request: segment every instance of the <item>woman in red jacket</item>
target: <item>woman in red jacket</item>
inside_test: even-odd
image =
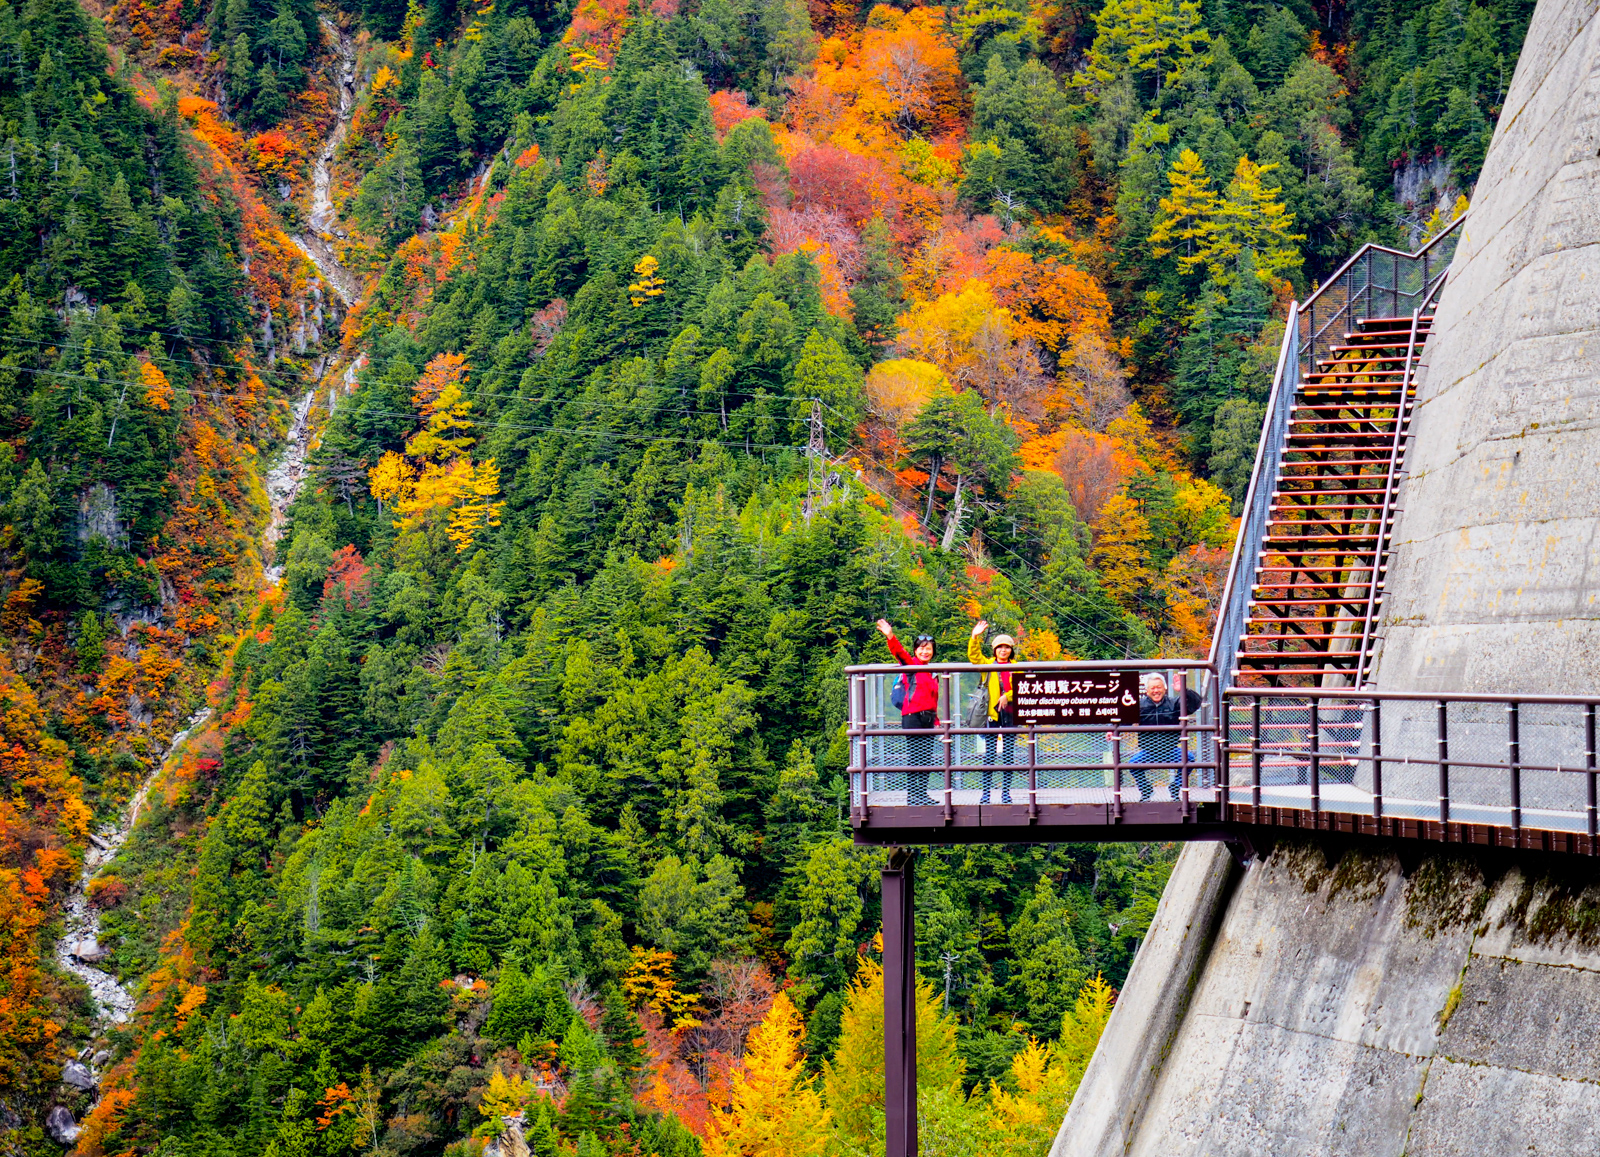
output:
[[[909,685],[901,707],[901,726],[907,730],[931,729],[938,726],[937,710],[939,697],[939,681],[937,676],[929,671],[905,675]],[[908,653],[896,636],[893,628],[887,620],[879,619],[875,626],[884,636],[891,652],[899,662],[907,666],[921,666],[933,661],[935,650],[934,638],[929,635],[917,635],[913,653]],[[936,738],[931,736],[910,736],[908,740],[910,764],[933,767]],[[908,803],[916,805],[933,803],[927,792],[926,775],[914,774],[908,777]]]

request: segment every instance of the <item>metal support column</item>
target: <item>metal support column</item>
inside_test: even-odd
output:
[[[1508,705],[1509,742],[1510,808],[1510,825],[1513,831],[1520,831],[1522,823],[1521,782],[1521,752],[1519,704],[1514,701]]]
[[[1320,700],[1313,696],[1310,701],[1310,739],[1309,772],[1310,809],[1314,817],[1320,812],[1321,777],[1320,710]]]
[[[1261,782],[1262,770],[1262,705],[1260,696],[1253,696],[1251,703],[1251,755],[1252,773],[1251,800],[1253,808],[1260,809],[1262,802]]]
[[[1600,832],[1600,799],[1597,799],[1596,742],[1596,708],[1594,704],[1588,704],[1585,709],[1586,789],[1586,830],[1592,841]]]
[[[1450,752],[1448,730],[1448,705],[1446,701],[1440,701],[1437,705],[1438,796],[1439,821],[1447,824],[1450,820]]]
[[[1382,726],[1381,701],[1374,699],[1369,705],[1372,721],[1373,816],[1377,820],[1383,816],[1383,781]]]
[[[882,875],[886,1122],[886,1157],[914,1157],[918,1154],[915,1016],[915,938],[913,852],[908,848],[895,848]]]

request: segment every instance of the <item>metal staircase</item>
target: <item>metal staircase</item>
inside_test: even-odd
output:
[[[1369,682],[1383,596],[1386,563],[1415,394],[1415,371],[1432,322],[1433,309],[1460,235],[1460,219],[1415,254],[1367,245],[1305,303],[1292,306],[1212,654],[1225,685],[1248,687],[1361,687]]]
[[[1266,532],[1254,577],[1244,634],[1235,657],[1238,685],[1295,686],[1360,685],[1369,666],[1374,641],[1372,623],[1381,605],[1385,560],[1395,513],[1393,499],[1415,396],[1414,370],[1432,319],[1420,312],[1414,317],[1361,319],[1297,387],[1289,419],[1289,428],[1270,500]]]

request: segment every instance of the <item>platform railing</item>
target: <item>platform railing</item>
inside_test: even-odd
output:
[[[947,821],[965,807],[1025,806],[1033,819],[1042,805],[1083,803],[1110,804],[1119,818],[1128,803],[1151,797],[1180,803],[1187,818],[1198,803],[1214,801],[1221,760],[1219,685],[1208,662],[1188,660],[1133,660],[1119,663],[1023,662],[1004,667],[1016,677],[1029,674],[1064,684],[1119,672],[1162,677],[1173,695],[1179,678],[1202,698],[1198,710],[1172,724],[1157,727],[1104,721],[1037,723],[1008,728],[967,724],[968,711],[987,713],[986,678],[1002,668],[962,662],[921,666],[871,665],[850,667],[851,819],[868,823],[874,808],[933,807]],[[892,687],[902,675],[933,674],[941,686],[936,727],[907,730],[892,702]]]
[[[1449,823],[1597,834],[1597,811],[1596,718],[1600,697],[1531,695],[1523,696],[1358,692],[1343,689],[1231,688],[1227,692],[1227,771],[1222,778],[1225,803]]]
[[[1239,805],[1283,811],[1587,835],[1591,849],[1600,833],[1600,774],[1595,737],[1600,696],[1506,695],[1382,692],[1337,688],[1225,687],[1202,661],[1146,660],[1115,663],[1017,663],[1008,668],[1014,676],[1054,677],[1063,686],[1116,673],[1142,680],[1159,673],[1175,696],[1178,677],[1201,697],[1197,710],[1169,725],[1108,721],[1036,723],[1002,728],[965,719],[987,701],[983,683],[996,666],[954,663],[920,666],[864,665],[849,667],[849,805],[853,826],[870,827],[885,811],[932,827],[978,813],[999,826],[1033,823],[1043,810],[1084,804],[1104,811],[1105,823],[1122,823],[1132,805],[1151,801],[1170,810],[1140,813],[1152,824],[1181,821],[1241,822]],[[932,673],[941,687],[935,727],[906,729],[890,698],[895,679]]]

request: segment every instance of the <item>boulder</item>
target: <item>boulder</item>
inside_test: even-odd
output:
[[[51,1108],[46,1117],[45,1126],[52,1138],[62,1145],[71,1145],[75,1143],[81,1131],[80,1127],[75,1121],[70,1111],[63,1106],[58,1105]]]
[[[97,1079],[89,1068],[77,1062],[68,1062],[63,1068],[61,1082],[82,1090],[93,1090],[97,1084]]]
[[[97,963],[106,958],[108,954],[98,943],[97,939],[92,936],[86,936],[77,941],[74,948],[73,954],[79,961],[89,964]]]
[[[102,1049],[94,1054],[92,1061],[93,1066],[97,1069],[103,1068],[112,1058],[112,1053],[108,1050]]]

